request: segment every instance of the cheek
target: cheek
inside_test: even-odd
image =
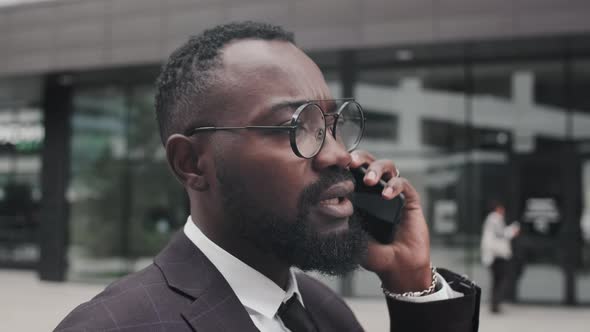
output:
[[[310,161],[296,157],[290,149],[285,152],[284,149],[276,149],[267,147],[242,156],[239,161],[242,183],[247,186],[248,191],[254,196],[250,198],[276,212],[295,211],[301,193],[306,185],[310,184],[313,180],[310,172],[311,168]]]

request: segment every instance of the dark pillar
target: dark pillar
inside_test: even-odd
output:
[[[564,297],[564,303],[568,305],[577,305],[576,292],[576,271],[581,259],[581,231],[580,227],[581,207],[582,204],[581,199],[582,195],[581,188],[581,171],[580,167],[581,163],[577,157],[574,144],[571,143],[564,146],[562,153],[562,161],[560,164],[562,168],[564,190],[563,191],[563,227],[560,239],[562,246],[562,264],[564,275],[565,288]]]
[[[577,304],[576,293],[576,269],[581,260],[581,249],[582,245],[580,224],[582,204],[581,167],[581,161],[577,154],[576,145],[574,140],[573,107],[574,98],[573,91],[573,78],[574,74],[573,70],[571,50],[570,51],[572,41],[566,38],[565,42],[566,53],[563,60],[564,82],[563,86],[566,105],[566,135],[567,141],[566,148],[562,150],[564,157],[561,164],[564,176],[563,180],[564,188],[563,218],[564,224],[562,239],[564,246],[564,257],[563,262],[565,285],[564,303],[568,305],[573,305]]]
[[[354,89],[358,72],[356,67],[356,53],[352,50],[343,50],[340,55],[340,76],[342,87],[342,97],[346,98],[350,97],[354,97]],[[352,273],[349,273],[342,277],[341,288],[341,296],[350,296],[354,295],[354,279]]]
[[[465,223],[462,228],[469,238],[476,234],[479,226],[474,223],[481,223],[481,214],[478,209],[480,202],[479,198],[481,189],[479,178],[479,168],[475,161],[472,157],[476,149],[475,142],[475,133],[473,121],[473,96],[476,84],[473,73],[473,66],[471,58],[471,49],[468,43],[463,46],[463,65],[465,85],[464,112],[464,123],[465,131],[461,134],[465,135],[465,141],[464,145],[459,147],[465,154],[465,187],[464,191],[465,195],[461,203],[463,204],[466,218]],[[474,273],[473,255],[471,253],[476,251],[475,245],[469,241],[464,241],[465,259],[465,272],[472,277]]]
[[[40,235],[40,252],[39,275],[41,280],[56,281],[64,281],[67,268],[67,262],[66,258],[68,242],[69,208],[66,199],[66,192],[68,184],[70,168],[70,123],[72,107],[72,93],[71,76],[59,74],[51,74],[45,77],[43,103],[45,136],[43,144],[41,181],[42,189]]]

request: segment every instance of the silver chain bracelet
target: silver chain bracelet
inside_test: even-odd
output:
[[[432,275],[432,282],[430,286],[426,289],[421,291],[413,292],[398,293],[394,293],[386,289],[383,285],[381,286],[384,294],[390,298],[409,297],[418,297],[431,294],[434,292],[438,283],[438,278],[436,268],[431,264],[430,268]]]

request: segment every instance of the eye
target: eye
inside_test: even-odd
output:
[[[304,123],[299,123],[298,125],[298,129],[302,131],[306,132],[310,131],[310,126],[308,124]]]

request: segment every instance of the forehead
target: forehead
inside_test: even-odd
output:
[[[222,51],[224,90],[230,104],[247,104],[249,109],[263,110],[273,104],[286,101],[301,100],[326,99],[331,97],[328,87],[320,70],[310,58],[293,44],[282,41],[243,40],[228,44]],[[231,110],[236,108],[227,108]]]

